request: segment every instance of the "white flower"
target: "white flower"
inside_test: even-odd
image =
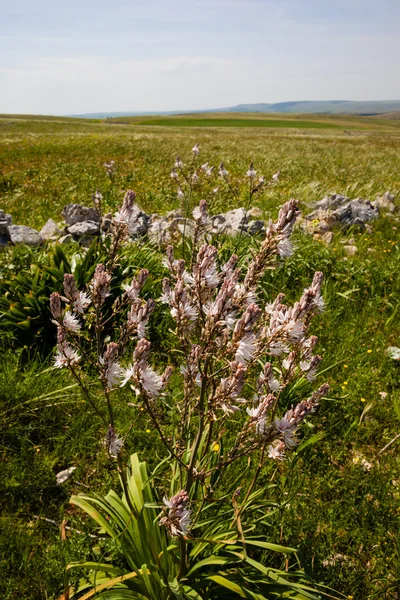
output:
[[[246,173],[247,176],[251,179],[255,177],[256,175],[256,171],[252,166]]]
[[[147,394],[152,397],[157,397],[162,389],[163,385],[162,377],[154,371],[147,365],[140,373],[139,377],[142,385]]]
[[[268,386],[270,390],[270,391],[275,393],[281,390],[282,388],[283,387],[275,377],[271,375],[268,379]]]
[[[253,334],[247,334],[240,340],[235,356],[235,361],[241,364],[245,364],[252,359],[255,351],[255,345],[254,343],[255,339]]]
[[[78,332],[81,328],[81,324],[78,319],[74,314],[69,311],[66,311],[63,318],[63,324],[66,329],[75,333]]]
[[[283,460],[284,458],[284,448],[282,448],[281,444],[277,443],[279,444],[273,445],[271,444],[268,448],[268,457],[277,460]]]
[[[274,182],[278,182],[279,180],[280,171],[278,170],[274,175],[273,173],[272,179]]]
[[[175,172],[175,168],[173,168],[171,172],[170,177],[173,179],[177,179],[178,177],[178,175],[176,171]]]
[[[123,284],[123,286],[122,287],[130,300],[136,300],[139,296],[139,292],[140,290],[136,284],[135,286],[132,282],[131,284]]]
[[[194,156],[198,156],[200,152],[199,147],[200,146],[196,143],[192,149],[192,151],[194,155]]]
[[[58,347],[57,353],[54,359],[54,367],[59,368],[68,367],[69,365],[74,366],[80,361],[80,357],[77,351],[72,348],[69,344],[63,343],[62,347]]]
[[[81,314],[83,314],[85,309],[89,306],[91,302],[91,298],[90,297],[87,293],[83,292],[79,292],[78,296],[74,302],[73,303],[73,307],[75,311]]]
[[[293,252],[293,247],[289,239],[282,239],[278,244],[278,251],[279,255],[283,258],[286,258],[292,256],[294,251]]]
[[[184,165],[182,161],[179,156],[178,156],[175,162],[175,167],[178,168],[182,168]]]
[[[314,299],[314,304],[319,312],[323,312],[325,305],[325,303],[323,298],[319,293]]]
[[[288,369],[290,368],[292,364],[292,360],[287,358],[282,361],[282,367],[287,370]]]
[[[123,387],[127,382],[131,380],[133,376],[137,373],[137,368],[133,365],[131,365],[122,371],[121,375],[122,381],[119,387]]]
[[[177,193],[177,197],[180,199],[184,198],[184,194],[181,188],[179,186]]]
[[[120,365],[116,362],[111,362],[108,366],[105,374],[107,382],[107,388],[112,389],[119,384],[124,374],[124,372]]]
[[[220,177],[224,177],[228,176],[228,171],[225,169],[224,164],[225,163],[221,163],[219,169],[219,173]]]
[[[280,419],[275,418],[275,426],[278,432],[282,433],[283,440],[287,448],[291,449],[297,445],[298,441],[296,437],[296,430],[295,425],[289,422],[286,416],[285,416]]]
[[[109,448],[109,453],[112,457],[117,458],[124,444],[123,439],[116,434],[114,440],[110,441]]]

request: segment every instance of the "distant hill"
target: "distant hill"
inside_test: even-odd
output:
[[[177,111],[163,111],[158,112],[154,111],[130,112],[103,112],[73,115],[71,116],[81,118],[102,119],[129,116],[143,116],[164,115],[223,112],[244,113],[249,112],[254,113],[258,112],[262,113],[313,114],[333,114],[378,115],[400,111],[400,100],[376,101],[363,101],[333,100],[331,101],[294,101],[275,103],[240,104],[233,107],[192,111],[185,110]]]
[[[270,104],[244,104],[238,105],[228,108],[211,110],[206,112],[259,112],[272,113],[333,114],[342,114],[375,115],[400,111],[400,101],[360,101],[335,100],[331,101],[299,101],[285,102]]]

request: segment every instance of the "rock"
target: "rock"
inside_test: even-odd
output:
[[[357,198],[340,207],[332,213],[341,224],[347,227],[357,225],[364,227],[366,222],[369,222],[379,217],[379,209],[373,206],[370,201],[365,201],[361,198]]]
[[[328,231],[321,236],[321,241],[326,245],[330,245],[334,237],[334,233],[332,231]]]
[[[345,245],[344,244],[343,249],[348,255],[352,256],[356,254],[358,250],[356,245]]]
[[[38,246],[42,244],[43,240],[38,231],[32,228],[25,226],[21,225],[9,225],[8,230],[10,239],[13,244],[24,244],[30,246]]]
[[[64,483],[69,479],[76,469],[75,465],[72,467],[68,468],[56,474],[56,480],[58,485],[60,485]]]
[[[318,211],[332,211],[336,209],[350,201],[349,197],[339,194],[334,194],[323,197],[323,199],[313,204],[313,208]]]
[[[73,242],[74,240],[72,235],[70,234],[68,234],[59,238],[58,243],[63,244],[69,244]]]
[[[389,358],[390,358],[393,360],[400,361],[400,348],[393,346],[386,348],[385,352]]]
[[[157,215],[152,215],[147,233],[149,238],[152,243],[163,246],[170,244],[176,243],[184,236],[189,237],[193,237],[195,226],[195,222],[190,219],[185,219],[181,216],[175,217],[172,213],[176,214],[175,211],[171,211],[166,217],[161,218]]]
[[[68,204],[62,209],[62,214],[67,225],[70,226],[80,222],[88,221],[99,222],[100,220],[98,212],[94,208],[90,207],[83,206],[78,204]]]
[[[224,226],[230,227],[234,231],[239,231],[246,224],[248,220],[248,216],[244,208],[240,207],[241,208],[233,209],[223,214],[225,221]]]
[[[62,234],[62,232],[58,227],[56,223],[53,219],[49,219],[39,232],[41,236],[44,240],[50,240],[50,239],[54,240],[59,238]]]
[[[374,207],[383,212],[387,212],[391,213],[395,212],[396,208],[394,201],[394,196],[387,191],[383,196],[379,197],[371,203]]]
[[[12,218],[10,214],[6,214],[3,210],[0,210],[0,236],[8,236],[8,229],[9,227],[12,223]]]
[[[96,236],[99,232],[99,223],[91,220],[85,220],[87,221],[78,222],[72,225],[67,228],[67,232],[71,234],[76,238],[81,238],[85,236]]]
[[[255,221],[250,221],[248,225],[247,231],[250,235],[254,235],[258,233],[263,232],[265,231],[264,222],[265,221],[257,220],[253,220]]]
[[[149,229],[150,221],[150,216],[145,213],[138,205],[134,205],[132,211],[131,217],[129,221],[128,228],[129,233],[132,238],[135,239],[142,236],[147,234]]]

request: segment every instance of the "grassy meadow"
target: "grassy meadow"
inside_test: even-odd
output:
[[[323,271],[326,310],[315,322],[312,333],[319,337],[317,352],[325,358],[318,381],[329,381],[331,392],[305,430],[305,437],[318,433],[318,441],[299,457],[276,465],[271,498],[277,507],[264,534],[269,541],[298,548],[307,573],[316,581],[329,586],[349,600],[395,600],[400,598],[400,488],[399,459],[400,439],[385,448],[400,431],[400,363],[389,359],[384,350],[389,346],[400,346],[400,221],[383,215],[366,231],[336,232],[329,247],[298,230],[294,235],[297,252],[280,267],[268,273],[263,282],[263,294],[272,300],[282,290],[291,302],[299,297],[317,269]],[[61,222],[61,207],[70,202],[90,205],[93,192],[102,191],[106,210],[116,210],[127,188],[136,190],[138,203],[147,212],[164,213],[180,205],[169,172],[178,154],[184,161],[192,161],[190,149],[199,142],[202,161],[216,166],[222,161],[240,190],[251,160],[259,173],[269,177],[280,169],[280,181],[257,198],[255,205],[267,218],[276,216],[280,205],[294,196],[306,213],[310,204],[333,192],[372,200],[389,190],[400,202],[400,121],[370,117],[220,115],[174,117],[135,117],[94,121],[74,119],[0,115],[0,208],[12,214],[14,223],[40,228],[49,217]],[[106,560],[114,553],[111,544],[96,537],[96,532],[78,510],[67,503],[70,496],[87,490],[102,492],[118,487],[117,474],[101,447],[102,427],[65,373],[51,369],[51,360],[32,336],[22,339],[13,328],[4,326],[0,310],[1,361],[0,380],[0,599],[5,600],[55,600],[62,596],[65,566],[73,560]],[[19,275],[50,264],[53,249],[13,248],[0,251],[0,296]],[[157,263],[157,250],[135,245],[124,252],[123,268],[147,267],[154,272],[153,298],[157,298],[162,268]],[[160,450],[157,436],[140,417],[134,426],[125,452],[138,451],[142,459],[149,459]],[[155,313],[150,330],[161,357],[168,353],[168,332],[160,312]],[[224,189],[211,206],[213,213],[244,205],[247,197]],[[130,408],[121,402],[116,418],[122,432],[130,427]],[[77,467],[73,477],[61,486],[56,484],[55,473],[72,465]],[[113,159],[117,170],[110,180],[102,163]],[[344,250],[345,241],[357,246],[357,253],[350,257]],[[246,252],[260,240],[244,240],[242,252]],[[47,300],[44,294],[35,298],[45,314]],[[55,335],[50,321],[40,340]],[[69,258],[79,249],[73,246],[64,249]],[[363,459],[372,465],[366,471]]]

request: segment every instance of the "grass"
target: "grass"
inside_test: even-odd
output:
[[[282,503],[266,533],[270,541],[299,547],[312,576],[355,600],[398,600],[400,565],[399,553],[400,483],[398,472],[399,440],[379,454],[400,430],[400,366],[385,355],[387,346],[400,346],[400,281],[397,273],[400,256],[400,222],[382,216],[369,232],[336,233],[331,246],[296,232],[297,251],[284,267],[268,274],[262,292],[270,299],[283,290],[290,301],[298,297],[317,269],[325,273],[326,310],[312,330],[319,338],[318,352],[324,356],[322,380],[330,381],[331,395],[310,422],[310,434],[319,433],[322,439],[301,456],[295,468],[286,462],[279,467],[272,499]],[[203,160],[214,164],[223,159],[235,182],[243,178],[251,159],[259,172],[268,175],[281,168],[281,181],[261,198],[258,205],[267,215],[276,215],[277,207],[291,196],[299,197],[303,207],[333,191],[372,199],[387,190],[399,194],[398,155],[400,142],[397,132],[367,130],[346,136],[335,130],[315,131],[225,129],[197,131],[115,124],[21,120],[18,126],[0,126],[0,207],[12,213],[14,222],[41,226],[49,216],[58,220],[62,206],[68,202],[90,203],[91,193],[99,187],[110,209],[118,204],[128,186],[137,190],[139,202],[146,210],[165,212],[179,205],[168,173],[178,152],[184,161],[194,143],[199,141]],[[78,511],[68,504],[69,495],[88,489],[102,493],[117,483],[116,474],[101,448],[102,426],[63,373],[47,371],[49,364],[31,356],[28,363],[18,351],[11,350],[4,334],[0,376],[0,458],[1,462],[0,571],[0,597],[5,600],[57,600],[63,591],[63,570],[68,561],[112,555],[112,548],[75,530],[94,533]],[[142,457],[154,457],[158,450],[156,437],[140,418],[136,423],[126,452],[139,451]],[[0,272],[23,271],[33,262],[46,261],[46,252],[14,250],[0,255]],[[121,397],[116,420],[122,432],[131,424],[131,411]],[[62,487],[55,485],[55,473],[72,465],[78,466],[73,478]],[[244,201],[223,191],[218,208],[232,207]],[[108,159],[117,161],[115,180],[108,180],[102,165]],[[353,238],[359,252],[349,257],[342,247]],[[368,473],[361,468],[363,457],[373,465]],[[155,320],[153,336],[162,321]],[[62,529],[63,520],[72,530]]]
[[[196,118],[189,119],[181,118],[169,118],[161,119],[156,120],[138,121],[139,125],[153,125],[165,127],[256,127],[285,128],[308,129],[340,129],[339,125],[333,123],[312,121],[299,121],[264,119],[243,119],[228,118],[220,119],[206,118],[208,119]]]

